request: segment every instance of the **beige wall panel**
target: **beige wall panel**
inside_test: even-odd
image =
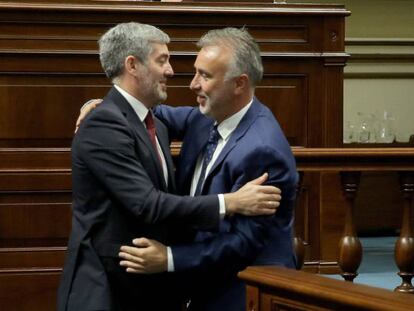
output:
[[[357,127],[359,122],[357,115],[358,112],[367,113],[374,113],[379,121],[384,111],[390,112],[394,119],[393,126],[396,136],[398,142],[407,142],[410,135],[414,135],[414,79],[388,78],[370,78],[362,79],[346,79],[344,85],[344,100],[346,104],[344,106],[344,119],[349,121]]]

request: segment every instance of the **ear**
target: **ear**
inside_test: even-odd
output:
[[[141,62],[135,57],[131,55],[128,55],[125,59],[124,63],[125,71],[129,73],[130,74],[135,76],[140,69],[140,66],[142,66]]]
[[[238,96],[239,95],[243,93],[248,89],[250,84],[249,81],[249,77],[245,74],[239,75],[241,76],[235,78],[235,92]]]

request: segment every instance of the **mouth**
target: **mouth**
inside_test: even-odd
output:
[[[167,88],[167,82],[165,81],[160,81],[159,84],[163,90],[166,90]]]
[[[207,98],[206,96],[202,95],[197,95],[197,102],[202,106],[204,106],[206,102]]]

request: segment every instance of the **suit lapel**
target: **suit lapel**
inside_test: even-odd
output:
[[[250,127],[256,120],[260,111],[260,105],[257,99],[255,97],[251,106],[243,117],[238,125],[231,135],[228,142],[226,144],[211,168],[205,180],[204,184],[208,184],[208,180],[214,176],[214,173],[218,168],[230,152],[237,144],[238,141],[243,137]]]
[[[151,160],[155,168],[151,171],[157,176],[157,184],[160,185],[160,190],[166,190],[166,186],[165,181],[163,174],[162,168],[158,160],[156,152],[152,144],[146,129],[137,115],[131,106],[123,96],[113,87],[108,94],[107,97],[113,100],[113,101],[120,109],[126,118],[129,124],[136,134],[139,139],[143,144],[140,144],[140,146],[144,145],[144,147],[150,152],[151,156]],[[150,172],[146,166],[145,168],[149,174]],[[161,189],[162,187],[165,189]]]

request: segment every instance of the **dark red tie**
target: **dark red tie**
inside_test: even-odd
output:
[[[156,140],[156,130],[153,117],[151,111],[148,111],[148,113],[144,121],[146,125],[147,131],[153,146],[156,152],[159,162],[162,168],[162,164],[161,157],[158,151]]]

